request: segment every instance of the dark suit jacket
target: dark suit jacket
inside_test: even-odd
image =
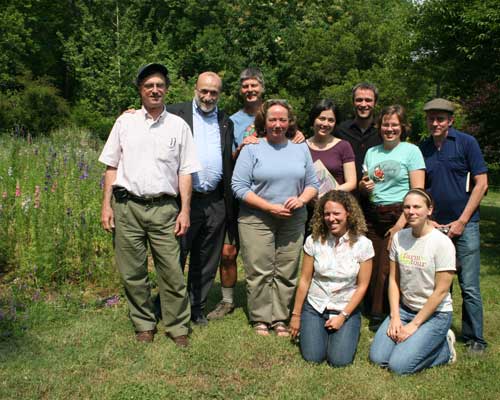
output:
[[[231,182],[234,165],[234,161],[232,155],[232,147],[234,140],[234,128],[233,123],[223,110],[218,110],[218,120],[221,137],[222,160],[223,168],[223,193],[225,201],[226,211],[226,226],[228,234],[232,240],[237,240],[237,203],[232,193]],[[167,111],[184,119],[193,132],[193,118],[192,101],[166,106]],[[203,151],[203,149],[196,149],[199,151]]]

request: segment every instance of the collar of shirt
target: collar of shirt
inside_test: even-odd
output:
[[[339,238],[336,237],[331,234],[329,234],[329,240],[331,240],[333,242],[334,246],[339,246],[347,242],[349,242],[349,234],[347,231],[344,235]]]
[[[144,106],[143,107],[142,105],[141,110],[146,121],[151,120],[152,120],[152,124],[153,123],[157,122],[166,117],[167,112],[165,106],[163,106],[163,109],[161,113],[156,120],[154,119],[153,118],[150,113],[146,110]]]
[[[216,189],[222,178],[223,169],[222,164],[221,139],[217,116],[217,107],[211,113],[203,113],[199,108],[193,98],[193,136],[196,147],[203,150],[198,153],[199,160],[202,166],[202,170],[192,175],[193,190],[197,192],[210,192]]]
[[[441,148],[441,150],[448,139],[455,141],[457,140],[457,136],[456,131],[453,127],[450,127],[446,136],[442,143]],[[433,138],[431,134],[424,142],[424,146],[432,146],[436,148]]]
[[[218,106],[217,106],[211,111],[207,113],[202,110],[198,105],[195,100],[194,98],[192,102],[193,104],[193,114],[195,112],[203,118],[213,118],[217,116],[218,110]]]

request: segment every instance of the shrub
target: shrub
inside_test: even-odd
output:
[[[16,132],[26,132],[33,136],[46,135],[51,131],[61,126],[67,121],[69,114],[69,107],[66,101],[59,94],[58,90],[44,79],[31,80],[29,77],[20,78],[20,84],[18,89],[6,92],[0,94],[0,125],[4,131],[9,130]]]
[[[93,107],[89,100],[81,100],[71,111],[71,120],[75,125],[90,131],[93,136],[102,140],[107,139],[113,125],[115,118],[107,117],[103,115]]]

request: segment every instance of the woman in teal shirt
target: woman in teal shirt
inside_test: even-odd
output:
[[[405,227],[406,220],[402,212],[402,202],[409,189],[416,188],[424,188],[425,176],[425,163],[422,155],[417,146],[404,141],[410,128],[407,122],[404,108],[398,104],[383,109],[378,119],[378,129],[383,141],[381,145],[372,147],[367,151],[364,162],[365,173],[359,184],[361,194],[370,197],[370,206],[365,216],[367,221],[368,229],[367,237],[373,241],[375,255],[369,293],[370,317],[371,315],[370,328],[376,330],[388,312],[387,289],[387,280],[389,272],[389,258],[388,247],[394,234]]]

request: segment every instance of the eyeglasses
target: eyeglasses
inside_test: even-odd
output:
[[[166,88],[166,84],[164,83],[147,83],[142,86],[147,90],[152,90],[156,85],[156,88],[160,90],[164,90]]]
[[[426,117],[428,122],[432,122],[437,121],[438,123],[442,123],[448,120],[448,117],[442,116],[429,116],[429,115]]]
[[[202,95],[206,96],[206,95],[210,94],[211,96],[216,97],[219,95],[219,91],[215,90],[201,89],[196,89],[196,91]]]

